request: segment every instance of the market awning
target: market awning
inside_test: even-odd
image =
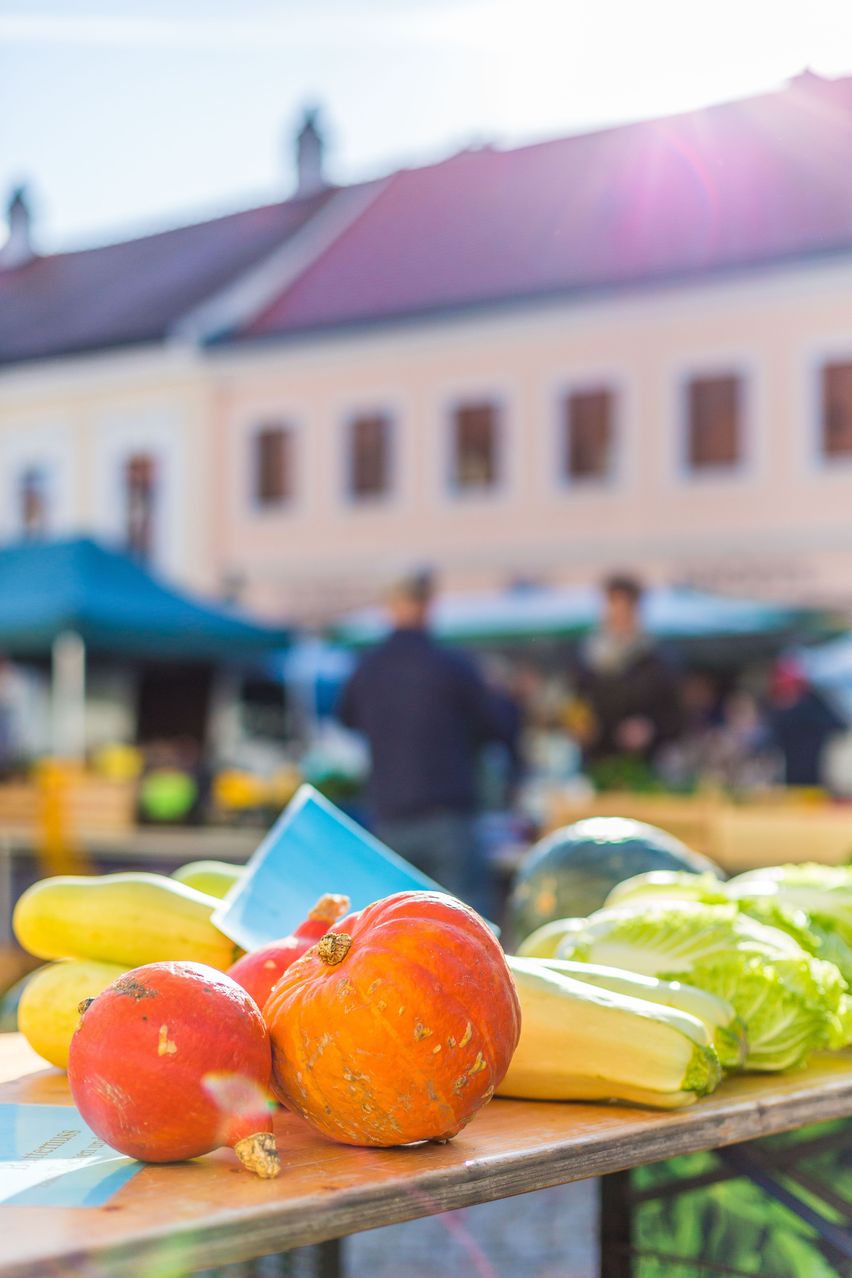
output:
[[[213,661],[247,657],[287,646],[290,636],[287,630],[261,624],[234,609],[196,599],[169,586],[126,554],[111,550],[87,537],[63,541],[22,543],[0,550],[0,653],[13,657],[48,656],[60,635],[75,634],[92,652],[146,659]]]
[[[454,642],[499,644],[534,638],[576,639],[592,630],[600,619],[601,593],[597,588],[579,586],[555,588],[526,587],[500,592],[471,595],[449,595],[439,598],[433,613],[433,628],[440,637]],[[692,640],[753,637],[790,634],[817,615],[805,610],[757,601],[728,597],[686,588],[664,587],[648,590],[643,601],[643,614],[648,631],[661,639]],[[378,640],[387,631],[387,620],[383,608],[368,608],[347,616],[334,631],[340,642],[353,646],[365,646]]]

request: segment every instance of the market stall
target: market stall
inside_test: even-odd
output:
[[[651,587],[643,597],[642,613],[645,629],[657,639],[689,644],[692,650],[719,662],[753,652],[772,652],[794,637],[820,631],[826,619],[819,611],[715,594],[684,587]],[[593,630],[600,621],[602,602],[599,588],[587,586],[553,587],[526,585],[502,591],[443,595],[436,600],[431,621],[436,636],[449,642],[485,647],[576,641]],[[386,610],[371,606],[346,616],[333,631],[343,645],[359,648],[378,642],[388,630]]]
[[[831,803],[825,795],[799,795],[794,791],[776,791],[739,801],[723,794],[638,794],[621,791],[580,797],[555,789],[551,794],[545,822],[545,830],[554,830],[591,816],[624,816],[659,826],[713,860],[731,875],[750,868],[806,859],[831,865],[852,862],[852,805]]]

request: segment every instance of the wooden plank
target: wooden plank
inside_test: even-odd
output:
[[[80,831],[80,841],[89,854],[134,863],[185,862],[203,859],[221,860],[242,863],[254,852],[265,836],[266,830],[260,827],[206,828],[178,827],[159,828],[142,826],[121,832],[92,829]],[[35,855],[33,832],[24,826],[4,825],[0,834],[0,855],[26,858]]]
[[[1,1206],[0,1278],[32,1278],[79,1270],[105,1278],[135,1278],[141,1271],[191,1271],[283,1250],[386,1225],[661,1160],[681,1153],[721,1146],[832,1118],[852,1116],[852,1054],[820,1057],[808,1070],[779,1077],[757,1075],[729,1081],[713,1096],[677,1114],[616,1107],[494,1100],[450,1145],[383,1150],[355,1149],[326,1142],[293,1115],[280,1113],[275,1124],[285,1170],[277,1181],[261,1182],[240,1169],[227,1150],[190,1163],[146,1167],[103,1208],[67,1210]],[[43,1064],[17,1036],[0,1037],[0,1102],[67,1103],[65,1076]]]

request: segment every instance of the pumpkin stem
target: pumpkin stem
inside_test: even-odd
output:
[[[350,949],[352,942],[351,936],[347,934],[329,932],[318,941],[317,952],[319,957],[327,966],[334,966],[343,961]]]
[[[326,922],[330,924],[342,917],[350,909],[350,900],[346,895],[326,894],[319,899],[307,916],[312,921]]]
[[[258,1132],[239,1141],[234,1147],[234,1151],[243,1166],[263,1179],[270,1179],[279,1175],[281,1168],[274,1135],[270,1132]]]
[[[82,1000],[77,1006],[77,1011],[79,1015],[78,1030],[82,1024],[85,1013],[94,1001],[95,1001],[93,997],[89,997]]]

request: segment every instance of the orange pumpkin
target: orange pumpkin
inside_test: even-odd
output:
[[[506,1073],[520,1033],[520,1012],[512,978],[499,944],[476,912],[454,899],[434,892],[404,892],[379,901],[344,919],[284,973],[263,1009],[273,1046],[273,1087],[278,1097],[328,1137],[352,1145],[391,1146],[426,1140],[446,1141],[457,1134],[492,1095]]]

